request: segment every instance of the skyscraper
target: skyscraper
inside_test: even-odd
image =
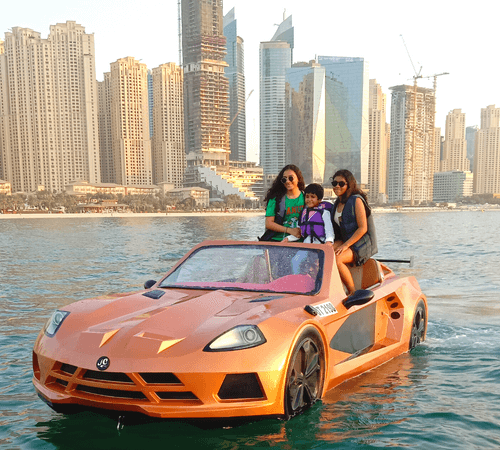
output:
[[[432,201],[433,195],[434,159],[434,151],[433,140],[435,117],[435,90],[417,87],[416,91],[414,86],[400,85],[391,88],[391,136],[389,158],[388,192],[389,202],[406,202],[412,204]]]
[[[368,184],[369,136],[368,118],[369,100],[369,88],[368,65],[363,58],[319,56],[317,60],[325,69],[326,73],[326,158],[325,179],[331,176],[337,169],[348,169],[353,173],[359,183]]]
[[[185,142],[187,153],[193,153],[192,157],[188,159],[188,164],[196,165],[200,164],[228,168],[230,147],[229,140],[229,82],[224,73],[227,64],[224,60],[226,53],[226,39],[223,32],[222,0],[182,0],[182,46],[184,77]]]
[[[93,183],[100,181],[100,170],[97,113],[98,108],[95,66],[94,35],[85,33],[84,27],[72,21],[51,25],[48,39],[42,39],[40,33],[27,28],[16,27],[6,33],[3,48],[0,52],[0,162],[4,170],[0,176],[11,182],[13,192],[20,191],[28,192],[37,190],[41,186],[50,191],[63,191],[70,181],[83,180]]]
[[[101,82],[97,82],[98,88],[98,103],[99,107],[98,111],[99,131],[100,162],[101,172],[101,182],[106,183],[114,183],[116,180],[113,156],[113,150],[112,141],[113,137],[111,121],[111,73],[104,73],[104,80]]]
[[[470,165],[471,171],[474,166],[474,161],[475,145],[477,132],[479,128],[477,125],[472,126],[466,127],[467,154],[467,158],[470,162]]]
[[[235,11],[233,7],[224,17],[224,34],[227,40],[227,54],[225,60],[229,65],[225,69],[225,74],[229,81],[229,96],[230,112],[229,116],[230,130],[230,147],[231,153],[229,158],[233,161],[246,161],[246,125],[245,100],[244,50],[243,39],[237,35],[237,21],[235,17]]]
[[[282,23],[278,25],[278,28],[272,38],[271,41],[275,42],[279,41],[286,42],[289,44],[291,50],[290,55],[290,64],[293,64],[294,35],[294,28],[292,24],[292,17],[291,15],[287,18],[283,17]]]
[[[476,144],[474,159],[474,193],[479,194],[491,194],[500,192],[500,108],[496,108],[495,105],[491,105],[486,108],[481,108],[481,126],[477,133]]]
[[[111,63],[111,70],[109,74],[105,74],[104,84],[100,89],[101,112],[105,115],[109,114],[110,119],[100,118],[101,123],[109,123],[110,129],[101,129],[100,133],[111,133],[110,147],[102,149],[103,157],[112,169],[106,181],[129,186],[133,185],[142,186],[152,185],[151,142],[149,128],[148,75],[147,66],[131,57],[125,57]],[[100,142],[104,142],[103,137]]]
[[[440,171],[470,171],[470,163],[467,157],[467,145],[465,131],[466,131],[465,122],[465,113],[461,113],[461,109],[456,109],[449,112],[446,119],[445,137],[443,147],[443,153]]]
[[[325,166],[325,69],[312,60],[310,63],[296,63],[286,72],[286,90],[287,96],[286,100],[287,110],[286,134],[287,140],[287,160],[296,164],[300,167],[306,183],[312,182],[322,184],[324,180]]]
[[[260,77],[259,83],[260,89],[259,111],[260,115],[260,164],[263,168],[265,175],[276,174],[288,163],[293,162],[287,160],[286,139],[286,93],[285,89],[286,77],[286,71],[291,67],[292,61],[293,38],[294,30],[292,26],[292,18],[290,15],[280,26],[270,42],[260,42],[260,59],[259,63]]]
[[[370,91],[369,92],[369,153],[368,176],[368,185],[370,203],[383,202],[386,194],[387,175],[386,118],[386,96],[382,91],[381,86],[377,83],[375,79],[369,80]]]
[[[182,69],[174,63],[166,63],[152,70],[153,112],[154,133],[152,146],[153,166],[153,184],[172,183],[177,189],[182,187],[185,164],[183,95],[183,74]]]

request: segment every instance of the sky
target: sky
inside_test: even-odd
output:
[[[362,57],[369,63],[369,77],[377,80],[390,102],[390,87],[402,84],[413,84],[414,69],[411,62],[424,78],[418,80],[418,86],[432,88],[434,74],[450,73],[437,78],[437,105],[436,126],[441,126],[443,136],[446,114],[453,109],[461,109],[466,115],[466,126],[480,125],[480,109],[494,104],[500,107],[498,40],[498,20],[491,1],[477,0],[473,3],[423,0],[416,2],[388,0],[372,1],[365,0],[334,2],[330,0],[224,0],[224,15],[234,6],[239,34],[244,40],[246,86],[247,94],[254,89],[247,103],[247,160],[258,161],[259,121],[259,42],[270,40],[283,17],[291,15],[295,32],[294,62],[309,61],[319,55]],[[51,25],[72,20],[84,26],[87,33],[95,33],[97,79],[102,81],[104,72],[109,71],[111,62],[126,56],[132,56],[146,64],[151,69],[167,62],[179,63],[178,42],[177,0],[79,0],[27,0],[3,2],[0,12],[0,39],[12,26],[27,27],[39,32],[46,39]]]

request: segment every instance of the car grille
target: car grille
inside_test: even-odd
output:
[[[51,389],[61,392],[69,392],[73,395],[83,398],[98,400],[98,398],[105,400],[113,399],[114,404],[131,400],[156,404],[164,402],[187,401],[197,405],[201,403],[195,394],[186,390],[184,385],[175,374],[166,372],[162,373],[152,373],[148,372],[136,373],[104,372],[80,368],[63,362],[55,362],[47,377],[46,383]]]

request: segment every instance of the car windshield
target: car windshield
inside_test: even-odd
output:
[[[160,287],[166,288],[170,287],[198,289],[222,289],[305,294],[312,295],[318,292],[321,286],[324,256],[322,251],[299,247],[283,246],[224,245],[203,247],[195,251],[172,273],[161,282]]]

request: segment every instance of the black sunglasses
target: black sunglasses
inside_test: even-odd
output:
[[[293,176],[289,176],[287,177],[283,177],[281,180],[281,181],[284,185],[287,181],[293,182],[294,178]]]
[[[344,187],[347,183],[343,181],[338,181],[334,180],[333,182],[332,180],[332,186],[335,187],[338,185],[340,187]]]

